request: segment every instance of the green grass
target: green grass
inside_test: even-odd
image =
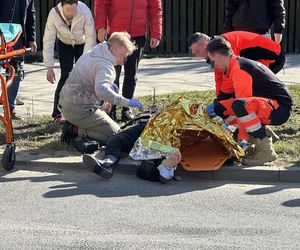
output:
[[[18,149],[37,149],[46,151],[51,150],[61,150],[66,148],[60,143],[59,138],[60,134],[61,126],[53,122],[53,118],[50,116],[41,116],[33,119],[28,119],[20,121],[13,121],[14,136],[16,143]],[[0,125],[0,145],[5,145],[5,130],[3,127],[2,122]]]
[[[65,150],[66,148],[59,142],[59,138],[61,126],[54,123],[51,116],[36,117],[38,118],[22,121],[14,121],[14,132],[16,144],[18,149],[38,149],[43,151],[56,150]],[[275,143],[274,147],[280,158],[283,163],[290,162],[294,163],[296,162],[300,163],[300,85],[291,85],[289,88],[294,99],[295,105],[293,114],[287,123],[286,123],[281,126],[272,127],[275,132],[279,135],[281,140]],[[210,103],[214,98],[214,91],[193,91],[189,92],[185,92],[155,96],[155,103],[158,109],[160,110],[174,101],[181,96],[202,103]],[[153,96],[145,96],[140,98],[144,106],[145,111],[154,105]],[[0,123],[0,145],[5,145],[4,129],[2,123]]]

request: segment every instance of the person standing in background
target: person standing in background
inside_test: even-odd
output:
[[[273,24],[274,27],[274,36],[275,42],[280,43],[282,39],[282,34],[285,27],[285,15],[284,0],[230,0],[226,0],[225,5],[225,11],[224,32],[235,31],[247,31],[264,35],[268,35],[270,38],[270,29]]]
[[[94,26],[94,22],[92,14],[89,8],[83,3],[77,0],[62,0],[56,7],[52,8],[49,13],[43,39],[43,55],[44,63],[47,68],[47,80],[54,85],[55,78],[55,74],[53,69],[54,65],[54,46],[56,39],[61,72],[61,76],[56,88],[54,98],[54,102],[52,116],[56,122],[62,124],[64,120],[57,106],[60,92],[68,77],[73,67],[74,60],[75,58],[75,63],[81,55],[95,46],[96,42],[96,36]]]
[[[0,23],[12,23],[21,24],[23,33],[13,48],[16,50],[28,45],[31,49],[31,53],[35,53],[37,50],[35,24],[35,14],[34,0],[22,0],[24,1],[16,0],[7,0],[1,1],[0,16]],[[15,109],[17,104],[16,101],[21,79],[21,74],[16,74],[12,83],[8,89],[8,96],[9,104],[11,115],[11,119],[18,120],[22,118],[17,114]],[[22,72],[24,68],[24,55],[19,57],[15,57],[12,62],[17,72]]]
[[[150,47],[155,48],[158,46],[162,35],[162,7],[161,0],[94,0],[95,18],[95,25],[98,39],[100,43],[106,40],[113,32],[124,31],[130,34],[132,40],[135,44],[137,48],[128,58],[124,66],[124,80],[122,90],[122,95],[130,100],[133,97],[137,79],[136,75],[140,59],[142,58],[143,51],[145,44],[145,38],[147,30],[147,24],[150,23]],[[134,118],[130,108],[126,107],[123,107],[121,116],[122,120],[130,120]],[[116,77],[115,82],[119,87],[119,82],[121,71],[121,66],[115,66],[116,72]],[[110,116],[115,120],[116,118],[116,105],[112,109]]]

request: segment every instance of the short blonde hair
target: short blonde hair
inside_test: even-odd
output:
[[[116,42],[120,45],[124,47],[128,50],[130,56],[133,52],[136,48],[135,46],[130,39],[131,38],[129,34],[126,32],[113,32],[109,39],[108,40],[108,44],[110,45],[115,42]]]

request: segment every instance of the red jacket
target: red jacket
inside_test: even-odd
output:
[[[280,60],[282,60],[281,55],[281,48],[279,44],[272,40],[264,36],[253,33],[242,31],[235,31],[222,34],[231,45],[234,55],[240,56],[260,62],[268,67],[270,67],[272,63],[276,63]],[[216,94],[218,95],[222,92],[227,94],[233,92],[232,86],[229,83],[229,79],[224,76],[223,72],[215,69]]]
[[[95,18],[95,24],[96,30],[103,28],[107,29],[108,34],[118,31],[125,31],[129,33],[132,37],[140,36],[144,36],[147,31],[147,24],[150,23],[151,38],[155,38],[160,40],[162,35],[162,7],[161,0],[94,0]]]

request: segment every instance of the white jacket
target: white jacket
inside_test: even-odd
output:
[[[86,108],[93,108],[99,100],[103,100],[115,105],[128,107],[129,101],[130,100],[114,92],[111,88],[116,76],[115,70],[114,66],[116,62],[116,58],[109,50],[107,42],[102,43],[98,44],[91,50],[81,56],[76,63],[69,75],[60,93],[59,104],[63,107],[74,107],[75,110],[77,105],[78,106]]]
[[[43,51],[44,65],[47,67],[54,67],[54,48],[56,37],[64,43],[72,46],[76,45],[85,44],[84,48],[84,52],[90,50],[96,43],[96,35],[94,26],[94,22],[92,14],[89,8],[83,3],[79,1],[77,7],[77,13],[74,17],[71,24],[71,29],[68,28],[65,22],[61,19],[60,15],[56,12],[55,8],[52,8],[48,16],[44,33],[43,42]],[[61,2],[57,5],[64,20],[68,23],[63,13]]]

